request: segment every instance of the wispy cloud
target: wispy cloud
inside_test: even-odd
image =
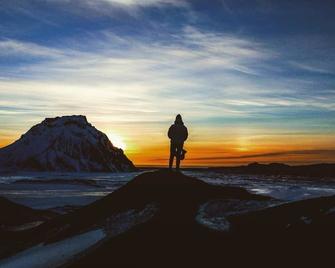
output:
[[[182,0],[86,0],[89,2],[105,2],[115,4],[119,4],[129,6],[147,6],[164,5],[168,4],[180,6],[178,5],[184,5],[182,4],[186,2]]]
[[[312,73],[330,74],[335,74],[335,71],[330,68],[326,68],[323,66],[319,66],[325,64],[316,63],[316,64],[311,63],[299,62],[290,61],[289,63],[293,66],[299,68],[299,69],[308,71]]]
[[[0,56],[8,56],[23,57],[30,56],[34,57],[53,58],[59,57],[63,55],[62,51],[57,49],[39,45],[35,43],[19,41],[18,40],[4,39],[5,40],[0,40]]]
[[[61,42],[48,46],[40,43],[9,38],[0,40],[0,60],[2,71],[0,79],[0,125],[7,126],[2,131],[1,138],[6,140],[16,132],[17,137],[32,125],[39,122],[45,117],[67,114],[86,114],[90,121],[106,132],[112,129],[125,137],[126,141],[139,150],[146,150],[149,140],[162,146],[165,141],[166,128],[173,119],[174,113],[182,113],[188,122],[195,122],[191,127],[190,145],[195,147],[201,143],[213,149],[220,144],[232,149],[227,154],[221,155],[212,151],[203,157],[196,153],[190,158],[197,163],[215,161],[250,161],[254,159],[277,159],[283,157],[325,156],[329,158],[334,155],[333,150],[295,150],[260,153],[239,154],[231,152],[247,144],[257,144],[266,147],[265,139],[274,134],[266,131],[270,126],[277,135],[271,139],[272,144],[292,139],[281,134],[292,128],[304,135],[311,133],[316,136],[315,130],[321,131],[328,126],[328,133],[335,130],[329,124],[335,111],[335,97],[334,90],[326,85],[320,86],[310,77],[294,77],[281,73],[283,66],[291,65],[292,70],[304,69],[304,65],[294,64],[287,59],[281,50],[266,43],[238,34],[206,30],[193,26],[186,26],[177,32],[167,32],[159,36],[117,34],[110,29],[65,39]],[[320,148],[325,148],[323,141],[315,141]],[[8,59],[21,64],[8,64]],[[321,72],[311,67],[308,72]],[[322,113],[326,114],[326,118],[320,117]],[[310,146],[314,142],[306,141]]]
[[[275,118],[278,114],[282,116],[292,108],[299,109],[316,109],[335,110],[334,97],[330,95],[321,97],[316,94],[309,94],[308,90],[302,95],[305,85],[297,80],[287,80],[283,79],[279,82],[269,76],[268,72],[264,71],[264,66],[271,66],[271,61],[278,59],[279,55],[264,44],[236,35],[205,31],[188,26],[178,35],[170,34],[168,41],[117,35],[109,31],[92,34],[86,38],[70,40],[58,47],[48,47],[28,42],[7,39],[0,41],[0,47],[10,52],[5,57],[12,56],[25,58],[32,57],[34,61],[18,66],[9,66],[4,69],[6,79],[0,82],[1,106],[14,108],[10,111],[0,108],[0,116],[8,118],[17,114],[30,115],[34,118],[67,113],[84,113],[96,120],[139,122],[168,121],[174,112],[181,112],[191,120],[205,121],[209,118],[252,118],[259,115]],[[297,87],[301,96],[297,95]]]
[[[91,95],[102,96],[94,99],[98,102],[104,99],[119,101],[135,94],[144,101],[151,104],[152,110],[157,112],[161,107],[159,100],[164,95],[174,101],[167,105],[168,111],[192,104],[203,106],[209,113],[223,111],[219,106],[223,103],[214,104],[210,109],[201,99],[206,96],[215,102],[220,101],[215,99],[218,94],[223,94],[225,90],[220,84],[213,86],[208,79],[212,72],[219,72],[226,73],[226,78],[220,79],[222,84],[233,79],[234,74],[254,74],[256,70],[251,71],[250,65],[269,58],[271,54],[259,44],[234,36],[209,33],[199,31],[194,28],[186,27],[181,36],[171,36],[170,42],[148,42],[148,40],[135,40],[129,37],[122,37],[109,32],[102,32],[92,40],[80,40],[75,44],[76,49],[70,48],[50,48],[35,44],[13,40],[5,40],[0,43],[0,47],[9,49],[13,55],[23,57],[30,56],[35,57],[36,61],[13,69],[9,68],[9,75],[13,80],[0,82],[4,90],[21,88],[20,92],[35,90],[37,93],[31,92],[33,96],[42,90],[50,92],[52,87],[55,94],[51,93],[48,97],[55,95],[74,96],[80,91],[85,93],[92,102]],[[128,102],[123,106],[128,107],[136,107]],[[91,51],[85,51],[88,46]],[[208,88],[208,93],[203,89]]]
[[[323,14],[329,12],[319,4],[303,5],[285,14],[287,5],[277,1],[263,2],[169,0],[29,0],[15,1],[3,0],[0,5],[0,68],[0,139],[2,143],[10,137],[17,137],[31,126],[46,117],[68,114],[86,114],[93,123],[103,130],[121,131],[126,140],[138,146],[139,150],[146,150],[151,143],[155,151],[167,143],[165,132],[175,113],[182,113],[190,128],[190,145],[197,153],[193,154],[194,161],[224,161],[219,157],[236,157],[235,162],[253,159],[292,157],[300,158],[318,151],[307,152],[303,148],[320,149],[333,149],[335,128],[334,59],[333,37],[329,22],[325,23]],[[228,155],[218,153],[218,146],[224,146]],[[305,17],[313,10],[313,23]],[[282,151],[282,144],[287,145],[287,152]],[[160,150],[153,158],[163,156]],[[245,156],[240,150],[247,150]],[[319,151],[323,155],[331,153]]]
[[[279,82],[263,69],[279,58],[278,52],[271,50],[261,43],[235,35],[203,31],[187,26],[180,35],[171,35],[168,42],[161,40],[135,39],[131,37],[117,35],[109,31],[105,31],[85,39],[69,41],[61,47],[51,48],[32,43],[13,40],[0,40],[0,47],[5,48],[13,55],[24,58],[28,56],[35,57],[35,62],[8,68],[7,79],[0,83],[2,91],[21,92],[7,101],[12,101],[12,106],[26,91],[26,95],[33,96],[48,92],[47,98],[55,98],[52,102],[59,106],[80,95],[82,106],[78,105],[77,110],[94,111],[98,106],[101,112],[121,111],[130,113],[139,111],[138,105],[150,107],[142,111],[148,117],[158,114],[164,118],[173,111],[180,110],[193,117],[206,118],[219,115],[236,117],[252,115],[256,113],[268,113],[267,108],[277,108],[284,112],[292,107],[303,109],[309,108],[334,110],[334,96],[330,94],[323,96],[310,92],[304,81],[281,78]],[[161,104],[161,98],[166,98],[171,101]],[[195,106],[196,110],[189,111],[188,107]],[[135,95],[139,97],[134,101],[131,97]]]
[[[288,156],[299,156],[314,155],[319,156],[321,155],[331,157],[335,157],[335,150],[294,150],[296,151],[291,151],[273,152],[258,154],[250,154],[235,156],[222,156],[208,157],[192,158],[192,160],[224,160],[245,159],[250,159],[265,158],[269,158],[269,159],[281,156],[287,157]]]

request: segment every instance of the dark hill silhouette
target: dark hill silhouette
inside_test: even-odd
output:
[[[22,230],[32,228],[36,224],[40,224],[57,216],[58,214],[50,211],[44,210],[37,210],[18,204],[17,204],[0,196],[0,258],[14,253],[24,247],[29,243],[24,242],[32,238],[29,234],[27,237],[19,235],[12,231],[21,229]]]
[[[269,175],[285,175],[306,177],[317,178],[331,178],[335,179],[335,164],[318,164],[308,165],[292,166],[284,164],[278,163],[264,164],[256,163],[252,163],[246,166],[224,167],[217,167],[209,168],[209,170],[221,172],[229,174],[246,174]]]
[[[58,214],[43,210],[37,210],[15,203],[5,198],[0,197],[0,227],[6,228],[8,227],[20,225],[28,223],[34,221],[45,221],[53,217]]]
[[[241,188],[210,185],[191,177],[178,173],[162,170],[141,174],[121,188],[99,200],[70,214],[59,216],[34,229],[22,233],[21,242],[28,246],[42,242],[50,243],[97,228],[103,228],[109,234],[106,239],[68,264],[67,267],[197,267],[213,267],[222,266],[247,267],[255,265],[262,266],[283,265],[288,266],[312,264],[316,259],[319,266],[332,256],[335,220],[335,196],[281,204],[269,197],[252,194]],[[139,216],[148,205],[155,206],[151,216],[123,232],[113,235],[113,217],[131,211],[138,211]],[[220,230],[215,225],[224,223],[227,227]]]
[[[13,240],[16,240],[27,248],[42,242],[52,243],[87,231],[99,227],[107,228],[109,219],[114,215],[134,209],[141,210],[149,204],[153,204],[158,207],[158,211],[148,225],[153,227],[152,231],[166,233],[172,226],[171,232],[173,232],[181,226],[183,230],[191,226],[196,226],[196,229],[201,228],[194,224],[197,211],[199,207],[202,203],[214,198],[269,201],[272,198],[249,193],[244,189],[236,187],[220,187],[206,184],[206,183],[191,177],[186,176],[181,173],[161,170],[162,171],[150,172],[138,176],[121,188],[101,199],[89,205],[79,209],[69,214],[59,216],[47,222],[32,230],[21,232],[19,237],[13,235]],[[0,252],[1,257],[7,256]]]
[[[213,267],[219,264],[248,265],[262,261],[291,262],[308,263],[311,259],[308,254],[313,257],[322,256],[324,261],[331,250],[326,244],[332,241],[334,233],[335,214],[329,213],[335,206],[335,197],[321,198],[303,201],[262,209],[258,211],[227,216],[228,221],[232,223],[232,229],[228,232],[219,232],[201,225],[196,222],[195,218],[200,205],[210,200],[221,200],[225,202],[237,199],[239,203],[251,201],[271,202],[271,198],[250,194],[241,188],[212,186],[205,183],[178,173],[171,173],[164,171],[141,174],[133,181],[117,192],[96,203],[73,215],[73,219],[82,217],[90,210],[97,219],[107,214],[103,211],[108,207],[109,211],[126,209],[135,206],[139,208],[152,201],[159,204],[159,211],[151,220],[134,228],[127,232],[109,240],[100,247],[74,263],[69,267],[89,267],[95,265],[102,267],[108,267],[114,265],[122,266],[159,267]]]
[[[70,214],[59,217],[51,222],[44,224],[43,228],[48,230],[67,225],[63,232],[57,232],[57,235],[52,239],[59,239],[74,234],[91,227],[106,220],[111,214],[133,209],[142,209],[147,205],[153,203],[158,205],[160,209],[160,216],[163,223],[165,218],[172,217],[166,221],[169,225],[173,219],[179,222],[186,224],[193,221],[198,208],[200,204],[209,200],[219,198],[249,200],[271,200],[271,198],[264,196],[249,193],[245,189],[236,187],[222,187],[210,185],[195,178],[189,177],[180,173],[161,170],[162,171],[150,172],[141,174],[121,188],[99,200]]]

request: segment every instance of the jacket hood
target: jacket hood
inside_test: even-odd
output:
[[[176,117],[175,122],[173,123],[178,124],[184,125],[182,124],[184,124],[182,120],[182,118],[180,114],[179,113]]]

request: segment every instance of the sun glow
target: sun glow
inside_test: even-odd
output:
[[[236,148],[234,149],[238,152],[245,152],[249,151],[249,144],[245,141],[239,141]]]
[[[110,140],[114,146],[123,149],[121,150],[125,150],[127,148],[126,144],[121,136],[115,133],[108,133],[107,135]]]

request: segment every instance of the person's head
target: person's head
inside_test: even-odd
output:
[[[183,124],[182,117],[179,113],[176,117],[175,122],[175,124]]]

